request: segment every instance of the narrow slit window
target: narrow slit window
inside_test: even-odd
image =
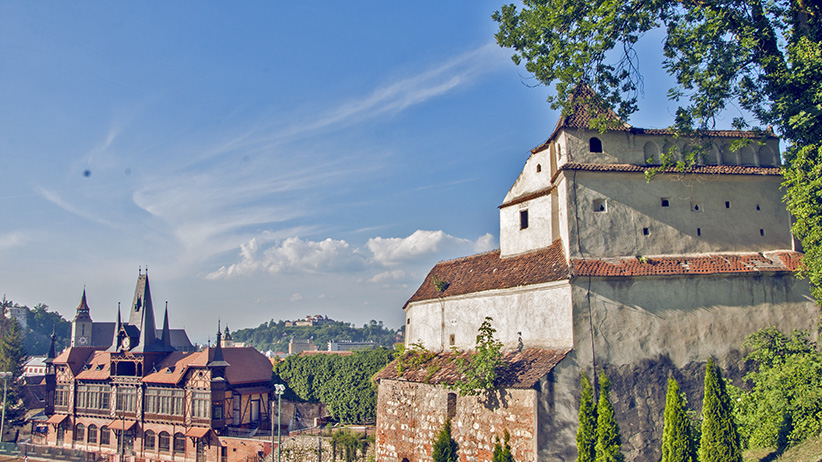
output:
[[[760,232],[760,236],[765,236],[765,231],[764,229],[760,229],[759,232]]]
[[[528,228],[529,224],[528,210],[521,210],[520,213],[520,229],[523,230]]]
[[[455,344],[455,334],[450,334],[449,339],[449,344],[450,346],[454,346]]]
[[[650,234],[650,229],[646,227],[644,227],[642,232],[644,236],[649,236]]]
[[[449,393],[447,396],[447,415],[449,419],[453,419],[456,415],[457,397],[456,393]]]
[[[701,228],[697,228],[697,236],[701,236]]]
[[[725,208],[728,209],[731,207],[730,201],[725,201]]]
[[[537,164],[536,168],[536,172],[538,173],[541,172],[541,164]]]

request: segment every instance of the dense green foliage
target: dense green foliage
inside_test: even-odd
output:
[[[621,462],[625,459],[621,451],[621,440],[613,406],[610,400],[610,392],[611,382],[605,374],[601,371],[599,381],[599,398],[597,408],[597,440],[595,448],[595,462]]]
[[[496,331],[491,325],[492,318],[486,316],[478,330],[475,349],[469,358],[460,357],[457,361],[462,378],[455,383],[454,387],[459,390],[461,396],[489,395],[498,389],[496,382],[499,374],[505,367],[502,351],[502,343],[495,338]]]
[[[777,448],[781,451],[810,437],[822,434],[822,354],[810,340],[806,332],[794,331],[789,338],[772,327],[748,336],[745,346],[751,351],[747,358],[757,362],[757,369],[746,376],[752,387],[747,393],[736,389],[734,395],[736,404],[734,411],[740,430],[743,445],[752,448]]]
[[[457,462],[459,458],[457,453],[458,449],[458,445],[453,439],[451,435],[451,421],[447,419],[444,425],[433,444],[432,449],[432,458],[433,462]]]
[[[285,321],[276,321],[272,320],[255,328],[240,329],[232,332],[233,340],[240,342],[245,342],[261,351],[276,351],[287,352],[289,339],[312,339],[315,345],[324,351],[328,342],[344,340],[357,341],[375,341],[377,345],[389,348],[394,345],[398,331],[384,327],[382,322],[373,320],[359,328],[350,323],[335,321],[329,321],[317,326],[285,326]]]
[[[497,440],[495,443],[492,458],[492,462],[515,462],[511,451],[510,440],[510,434],[507,429],[504,432],[502,441]]]
[[[700,462],[742,462],[740,439],[733,417],[731,401],[726,389],[725,383],[718,368],[711,357],[706,366],[705,386],[704,391],[702,433],[698,455]]]
[[[11,372],[11,376],[6,379],[6,384],[3,384],[4,380],[0,380],[0,387],[7,386],[7,392],[6,400],[3,404],[6,409],[6,417],[9,421],[18,423],[24,417],[25,411],[22,405],[22,395],[24,383],[18,379],[23,375],[23,367],[27,358],[27,354],[23,344],[23,332],[18,322],[12,318],[7,317],[2,312],[0,322],[0,372]]]
[[[581,390],[579,412],[579,425],[576,436],[577,448],[578,453],[577,458],[577,462],[594,462],[596,455],[595,449],[597,440],[597,433],[596,429],[597,415],[592,384],[586,374],[583,372],[580,377]]]
[[[46,356],[50,346],[50,336],[54,330],[56,337],[56,349],[58,353],[69,344],[71,327],[70,322],[64,319],[59,313],[50,311],[46,304],[38,304],[33,308],[17,304],[5,299],[2,302],[3,310],[10,307],[23,308],[27,310],[27,327],[23,335],[24,341],[23,345],[30,356]]]
[[[688,415],[685,398],[681,393],[678,383],[673,377],[669,377],[664,418],[662,449],[662,462],[696,462],[696,449],[693,444],[691,423]]]
[[[792,232],[801,239],[805,253],[803,272],[812,282],[817,300],[822,300],[822,23],[822,2],[802,0],[593,0],[582,2],[575,0],[523,0],[521,10],[512,4],[504,6],[491,17],[500,24],[496,39],[501,46],[514,49],[514,63],[525,62],[525,69],[544,85],[555,84],[557,94],[549,99],[553,107],[568,110],[568,97],[579,82],[588,83],[601,97],[587,102],[594,107],[612,107],[624,120],[637,109],[636,101],[642,86],[638,55],[634,47],[644,34],[653,29],[664,28],[666,35],[662,45],[665,58],[663,66],[678,82],[667,96],[683,104],[677,109],[675,127],[680,134],[697,139],[703,138],[729,104],[738,106],[752,115],[757,124],[775,127],[777,134],[787,141],[785,180],[788,208],[795,218]],[[697,161],[699,150],[694,149],[685,162],[668,157],[662,166],[678,163],[680,168]],[[737,117],[732,125],[745,129],[754,123]]]
[[[333,417],[343,423],[351,423],[374,422],[376,415],[376,388],[371,378],[394,358],[395,352],[384,348],[378,348],[371,350],[356,351],[349,355],[318,354],[290,356],[276,366],[274,370],[274,382],[286,382],[287,390],[284,399],[299,400],[324,403]]]

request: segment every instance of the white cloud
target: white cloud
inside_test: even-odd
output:
[[[415,260],[422,256],[430,255],[439,252],[447,247],[451,249],[455,247],[471,247],[471,241],[466,239],[458,238],[449,235],[442,231],[432,231],[418,230],[406,238],[386,238],[378,237],[370,239],[366,245],[372,253],[374,261],[386,266],[393,266]]]
[[[291,301],[298,301],[303,299],[303,295],[299,293],[295,293],[291,295],[290,300]]]
[[[376,237],[368,240],[364,248],[357,248],[342,240],[326,239],[322,241],[312,241],[291,237],[267,247],[263,245],[267,239],[256,237],[240,246],[239,261],[230,265],[225,265],[207,275],[207,279],[213,280],[247,276],[257,273],[266,272],[271,274],[286,273],[342,273],[347,274],[359,272],[374,274],[365,277],[368,282],[384,284],[406,280],[413,272],[409,268],[429,265],[438,259],[451,258],[489,249],[495,241],[493,235],[487,234],[474,241],[452,236],[442,231],[417,230],[406,238],[388,238]]]
[[[17,231],[11,232],[0,235],[0,251],[9,249],[21,246],[26,244],[30,240],[28,236],[22,232]]]

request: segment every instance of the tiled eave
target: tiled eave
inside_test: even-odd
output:
[[[685,275],[728,274],[779,272],[792,272],[798,270],[803,253],[791,251],[776,251],[772,252],[745,254],[725,254],[690,256],[670,256],[645,258],[637,257],[606,259],[572,259],[571,264],[573,276],[616,277]]]
[[[496,385],[502,388],[531,388],[543,377],[547,375],[565,356],[571,350],[567,349],[548,349],[528,348],[521,351],[512,350],[504,354],[505,367],[498,371],[498,378]],[[458,359],[470,359],[470,353],[443,352],[435,355],[415,368],[398,371],[398,360],[391,362],[373,378],[378,382],[383,379],[432,384],[451,385],[463,378],[459,371]]]

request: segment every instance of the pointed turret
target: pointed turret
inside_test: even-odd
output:
[[[76,322],[80,321],[84,321],[91,322],[90,313],[90,309],[87,303],[86,291],[84,287],[80,303],[76,310],[76,315],[73,321]]]
[[[122,326],[122,320],[121,315],[120,304],[118,301],[116,321],[113,333],[113,337],[111,345],[108,351],[117,352],[120,345],[120,333]]]
[[[139,336],[136,347],[130,351],[139,352],[162,351],[162,346],[157,344],[155,334],[156,326],[148,276],[147,271],[146,274],[139,274],[131,309],[128,324],[135,327],[139,330]]]
[[[169,325],[167,302],[165,310],[162,333],[162,344],[164,348],[169,351],[173,350],[171,343],[171,337]]]
[[[76,315],[71,323],[72,329],[70,341],[70,346],[74,347],[91,346],[91,341],[93,321],[90,316],[90,309],[87,302],[86,291],[84,288],[80,303],[76,310]]]
[[[225,367],[229,366],[229,363],[224,360],[221,343],[221,337],[222,335],[219,326],[219,320],[218,322],[217,339],[216,339],[213,356],[211,360],[207,365],[207,367],[216,369],[221,372],[215,371],[215,376],[221,377]]]

